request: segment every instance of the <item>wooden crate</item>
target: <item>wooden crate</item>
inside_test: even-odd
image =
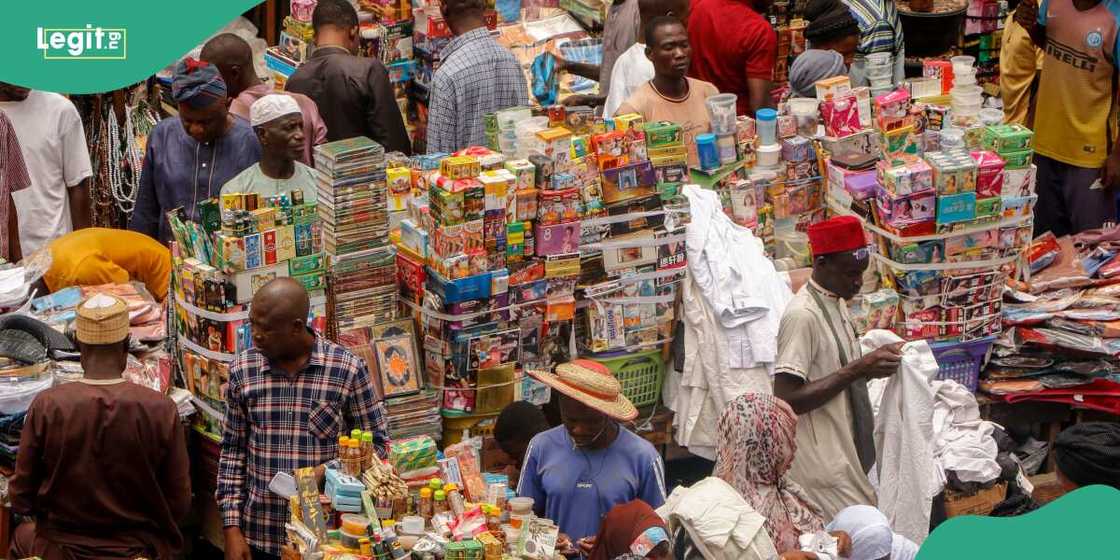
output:
[[[965,515],[987,515],[1001,502],[1005,499],[1007,491],[1007,482],[1001,482],[988,489],[983,490],[971,495],[962,494],[949,490],[945,490],[945,502],[946,516],[950,518]]]

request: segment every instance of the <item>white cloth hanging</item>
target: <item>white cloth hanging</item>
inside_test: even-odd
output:
[[[716,452],[717,422],[728,402],[746,392],[772,393],[771,373],[776,356],[776,338],[779,321],[792,294],[785,279],[776,271],[751,231],[735,224],[724,214],[717,193],[687,184],[683,190],[690,203],[690,222],[686,229],[686,241],[689,263],[687,276],[682,283],[682,318],[685,338],[684,365],[680,375],[680,385],[670,406],[675,412],[676,441],[694,454],[713,460]]]
[[[894,531],[917,543],[924,541],[928,533],[933,498],[940,492],[943,484],[934,455],[933,411],[935,393],[931,385],[939,370],[936,360],[926,341],[917,341],[903,344],[899,372],[889,378],[883,390],[875,422],[874,436],[876,451],[877,499],[878,507],[889,520]],[[882,346],[904,341],[893,332],[875,329],[864,335],[860,341],[864,356]]]
[[[894,531],[919,544],[927,537],[932,499],[945,487],[948,471],[955,472],[961,481],[986,483],[996,479],[1002,470],[996,460],[998,449],[992,433],[996,425],[981,419],[975,395],[957,382],[950,380],[936,380],[939,367],[926,341],[915,341],[903,345],[901,369],[884,383],[875,418],[876,464],[872,471],[877,482],[878,507],[889,519]],[[860,340],[864,354],[884,345],[903,340],[889,331],[871,330]]]

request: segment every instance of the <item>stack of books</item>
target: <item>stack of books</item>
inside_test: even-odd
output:
[[[357,137],[319,145],[315,149],[315,165],[318,181],[317,190],[318,210],[322,223],[323,250],[329,255],[343,255],[360,252],[387,245],[389,228],[386,201],[386,161],[384,148],[367,137]]]

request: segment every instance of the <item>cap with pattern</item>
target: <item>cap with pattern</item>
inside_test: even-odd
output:
[[[129,335],[129,317],[127,304],[119,298],[106,294],[95,294],[81,303],[77,310],[75,321],[78,341],[87,344],[95,345],[112,344],[123,340]]]

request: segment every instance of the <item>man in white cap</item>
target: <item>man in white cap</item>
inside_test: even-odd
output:
[[[221,194],[254,192],[264,196],[291,195],[292,190],[302,192],[304,204],[316,202],[316,181],[311,168],[299,161],[304,149],[303,119],[299,105],[291,96],[280,94],[271,94],[260,98],[250,107],[250,122],[256,133],[261,147],[261,160],[247,168],[224,185],[221,190]]]
[[[15,472],[9,487],[12,512],[32,517],[35,522],[18,527],[12,541],[12,559],[36,556],[46,559],[174,558],[184,544],[177,523],[189,512],[191,500],[189,469],[184,430],[173,401],[160,393],[122,379],[129,348],[129,320],[127,304],[113,296],[101,294],[89,298],[77,309],[76,326],[84,377],[78,382],[55,386],[40,393],[28,409],[21,437]]]
[[[619,425],[637,418],[637,410],[621,392],[620,383],[603,364],[589,360],[579,359],[556,367],[556,373],[529,371],[530,375],[559,392],[562,425],[538,434],[529,443],[517,488],[519,496],[534,498],[534,511],[538,516],[555,520],[562,534],[557,549],[566,554],[590,553],[602,518],[613,506],[640,499],[656,509],[665,503],[664,469],[660,455],[650,443]]]

